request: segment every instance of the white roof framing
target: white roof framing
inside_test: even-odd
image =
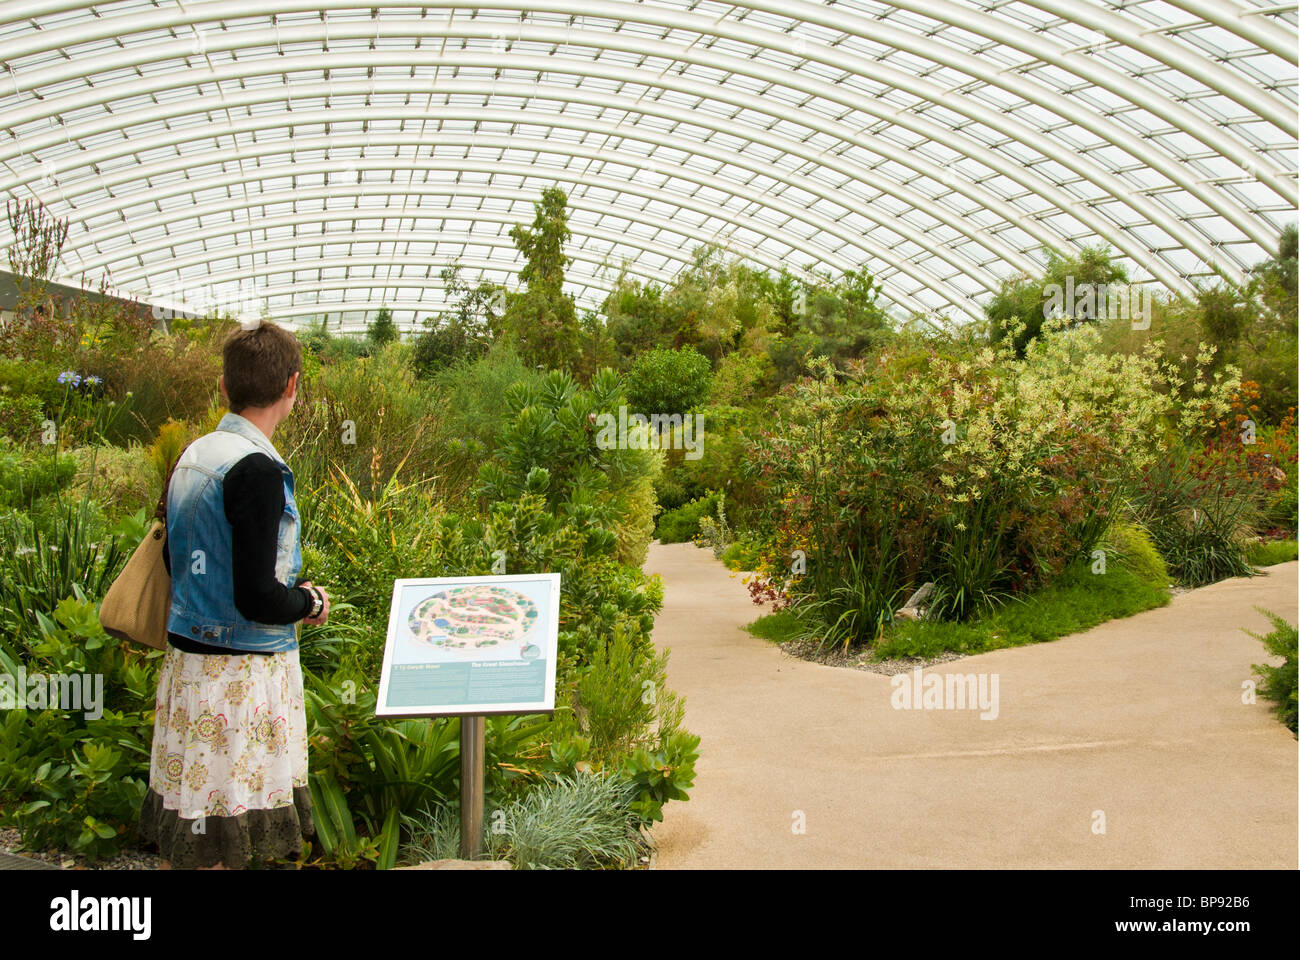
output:
[[[562,0],[355,4],[334,0],[253,3],[248,0],[7,0],[0,8],[0,186],[7,196],[35,197],[72,222],[62,279],[105,277],[115,291],[176,305],[221,301],[223,290],[287,323],[328,313],[355,329],[383,302],[408,326],[444,307],[442,266],[459,261],[463,280],[512,283],[520,264],[507,231],[530,220],[542,188],[559,183],[570,195],[569,289],[582,307],[598,307],[621,268],[646,282],[669,283],[701,243],[714,242],[760,269],[871,270],[891,310],[979,317],[981,300],[1008,274],[1040,268],[1044,245],[1064,253],[1103,240],[1127,263],[1132,279],[1185,293],[1211,276],[1240,280],[1297,217],[1297,5],[1247,0],[756,0]]]

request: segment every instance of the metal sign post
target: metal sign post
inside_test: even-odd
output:
[[[460,771],[460,858],[470,861],[485,854],[484,832],[486,715],[517,716],[554,713],[561,585],[560,573],[461,577],[403,578],[395,580],[375,713],[375,717],[456,717],[459,725]]]
[[[460,842],[459,851],[462,859],[475,859],[481,855],[484,800],[485,717],[481,715],[460,716]]]

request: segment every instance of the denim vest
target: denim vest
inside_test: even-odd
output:
[[[261,624],[244,618],[235,607],[232,568],[232,528],[224,512],[223,487],[225,474],[244,457],[257,452],[265,453],[280,466],[284,479],[285,510],[280,523],[275,576],[283,585],[293,586],[302,567],[299,539],[299,516],[293,492],[294,476],[267,437],[252,422],[238,415],[227,412],[214,431],[193,442],[178,460],[167,495],[167,534],[173,574],[168,631],[211,645],[239,650],[279,652],[297,648],[296,625]]]

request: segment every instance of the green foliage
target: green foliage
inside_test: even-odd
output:
[[[1111,527],[1099,545],[1108,564],[1113,559],[1122,564],[1143,582],[1158,588],[1170,584],[1170,576],[1165,563],[1158,551],[1148,531],[1133,522],[1119,521]]]
[[[0,395],[0,437],[7,438],[19,444],[27,444],[35,442],[41,433],[41,426],[45,418],[43,405],[39,397],[26,394],[11,397]]]
[[[432,376],[455,363],[474,360],[486,351],[500,330],[506,295],[504,289],[483,280],[474,288],[460,278],[461,265],[454,263],[441,270],[445,297],[454,304],[452,309],[425,320],[425,331],[416,338],[412,361],[418,375],[422,378]]]
[[[655,481],[654,488],[655,498],[662,511],[674,510],[686,503],[689,498],[685,486],[673,479],[669,471],[665,470]]]
[[[597,763],[606,764],[628,754],[651,734],[658,718],[663,717],[665,724],[674,727],[680,723],[683,708],[678,697],[666,688],[667,652],[649,653],[635,646],[620,630],[605,648],[597,650],[591,660],[590,668],[582,671],[576,682],[573,706],[581,732],[590,742],[590,758]]]
[[[1110,357],[1095,351],[1099,335],[1092,327],[1056,324],[1028,346],[1023,360],[982,348],[975,356],[948,356],[932,351],[921,366],[907,353],[838,376],[827,364],[818,380],[800,382],[771,405],[770,425],[758,439],[752,469],[761,481],[769,520],[756,525],[771,550],[753,590],[787,598],[804,608],[810,632],[827,644],[872,642],[908,593],[927,581],[936,585],[928,606],[931,617],[962,621],[1049,584],[1077,557],[1088,556],[1123,508],[1124,495],[1142,482],[1141,472],[1166,455],[1172,429],[1203,438],[1211,428],[1209,417],[1226,415],[1234,380],[1198,381],[1194,405],[1179,400],[1177,375],[1150,358]]]
[[[1256,567],[1263,567],[1298,560],[1298,546],[1296,540],[1261,541],[1255,540],[1247,543],[1246,558],[1248,563]]]
[[[1294,468],[1290,473],[1273,498],[1263,506],[1262,525],[1273,532],[1273,536],[1279,534],[1294,536],[1300,528],[1300,501],[1297,497],[1298,489],[1294,477]]]
[[[640,831],[640,818],[631,807],[638,786],[618,777],[593,774],[579,774],[548,781],[529,793],[485,810],[484,859],[509,860],[515,869],[582,869],[627,868],[635,865],[649,846]],[[405,820],[411,839],[403,849],[403,859],[412,863],[459,857],[459,813],[455,805],[435,806]]]
[[[666,510],[659,516],[655,533],[661,543],[675,543],[691,541],[699,531],[701,518],[716,516],[718,499],[718,494],[714,492],[694,499],[674,509]]]
[[[128,447],[121,447],[108,444],[76,448],[70,454],[77,467],[71,490],[78,499],[90,499],[97,503],[109,520],[118,520],[145,508],[152,514],[161,486],[152,467],[147,461],[144,449],[137,442]]]
[[[409,345],[393,342],[369,358],[323,366],[318,378],[298,401],[293,414],[277,430],[276,445],[293,466],[299,489],[309,491],[326,480],[335,469],[344,472],[367,495],[382,488],[391,479],[439,479],[454,490],[462,489],[469,478],[451,472],[456,459],[447,446],[442,426],[443,406],[428,383],[417,380],[409,361]]]
[[[1261,641],[1270,655],[1283,658],[1281,666],[1254,665],[1253,669],[1261,679],[1260,692],[1262,696],[1275,702],[1277,716],[1293,733],[1297,733],[1297,627],[1288,623],[1283,617],[1268,611],[1260,610],[1272,623],[1274,629],[1264,636],[1247,631],[1249,635]]]
[[[446,513],[425,487],[390,482],[378,495],[366,496],[342,473],[320,488],[310,506],[304,501],[304,537],[314,545],[304,551],[305,575],[330,586],[348,607],[322,631],[356,630],[359,642],[345,654],[352,664],[325,680],[312,679],[309,709],[314,757],[325,757],[314,770],[318,790],[327,791],[337,784],[355,824],[355,843],[341,827],[329,838],[332,863],[368,865],[384,829],[379,815],[397,805],[409,816],[424,803],[454,796],[455,728],[440,722],[373,720],[373,692],[365,686],[377,671],[392,579],[403,576],[487,574],[501,550],[507,558],[507,572],[557,570],[563,577],[559,644],[565,656],[608,665],[611,655],[620,669],[662,685],[662,659],[645,661],[654,615],[662,600],[661,588],[634,567],[616,562],[612,534],[566,522],[548,506],[540,474],[529,468],[520,494],[490,501],[486,519]],[[489,736],[489,791],[508,791],[516,780],[524,783],[567,751],[580,732],[575,726],[565,735],[525,718],[494,718]],[[583,676],[601,733],[592,739],[604,744],[631,729],[644,740],[644,718],[634,710],[623,716],[624,699],[599,680],[623,675],[593,666]],[[673,704],[671,692],[653,687],[661,703]],[[640,682],[628,688],[635,698],[645,694]],[[587,753],[582,749],[567,766],[568,770]],[[607,642],[618,644],[616,653],[606,653]],[[617,760],[617,748],[601,754]]]
[[[725,499],[725,493],[720,491],[717,496],[717,500],[715,516],[701,516],[699,523],[699,531],[693,539],[697,546],[711,550],[715,557],[721,559],[734,540],[734,534],[727,517]]]
[[[676,342],[675,322],[664,301],[664,290],[652,283],[643,283],[631,276],[625,268],[602,304],[601,311],[606,318],[605,328],[620,360],[628,360],[658,346],[670,346]]]
[[[381,306],[373,321],[368,325],[366,332],[366,339],[376,348],[381,348],[399,339],[399,333],[390,311],[386,306]]]
[[[511,414],[501,429],[494,458],[480,468],[477,492],[487,502],[510,502],[530,493],[542,499],[551,515],[575,531],[582,531],[588,554],[609,556],[620,563],[641,564],[653,530],[653,481],[662,467],[662,455],[647,444],[605,445],[599,444],[597,424],[602,416],[615,418],[623,400],[620,379],[609,369],[596,374],[587,390],[581,389],[570,376],[554,370],[539,383],[519,383],[506,392]]]
[[[1187,371],[1191,359],[1204,349],[1213,351],[1211,363],[1213,369],[1238,368],[1243,382],[1252,382],[1258,386],[1251,417],[1260,425],[1280,423],[1290,410],[1297,406],[1297,353],[1295,227],[1288,227],[1281,236],[1277,254],[1254,267],[1244,287],[1221,283],[1200,288],[1194,297],[1155,297],[1150,329],[1132,331],[1128,319],[1115,318],[1105,325],[1108,349],[1136,353],[1155,345],[1166,362]]]
[[[1232,363],[1241,369],[1243,379],[1258,384],[1258,419],[1275,424],[1297,405],[1297,292],[1296,226],[1289,225],[1280,238],[1276,254],[1255,266],[1245,287],[1222,285],[1201,291],[1197,299],[1196,314],[1202,336],[1216,347],[1221,363]]]
[[[768,325],[769,337],[763,339],[771,367],[777,380],[784,384],[812,371],[814,360],[827,360],[837,369],[846,369],[849,362],[873,353],[893,338],[893,326],[888,315],[878,303],[880,287],[868,271],[861,269],[847,271],[835,281],[827,275],[815,275],[815,279],[795,281],[783,272],[783,279],[789,284],[780,291],[791,298],[778,304],[776,319]]]
[[[54,447],[38,448],[30,452],[15,446],[6,438],[0,438],[0,509],[21,509],[31,512],[42,499],[56,496],[72,482],[77,470],[76,462],[72,456],[56,453]]]
[[[1062,315],[1079,322],[1095,322],[1103,313],[1096,297],[1098,285],[1125,284],[1128,276],[1123,267],[1115,263],[1107,247],[1082,247],[1076,255],[1065,257],[1050,249],[1046,250],[1047,266],[1040,277],[1021,275],[1006,279],[985,307],[992,343],[997,344],[1007,343],[1018,356],[1024,356],[1028,344],[1039,336],[1056,300],[1061,300]],[[1082,293],[1076,297],[1066,297],[1067,290]]]
[[[638,356],[627,375],[626,382],[630,411],[648,416],[655,413],[669,415],[686,414],[707,400],[711,378],[709,360],[691,347],[678,350],[657,349]]]
[[[667,685],[668,650],[653,652],[619,629],[605,648],[596,648],[589,663],[564,684],[573,715],[565,720],[571,740],[576,732],[581,742],[580,758],[598,770],[618,770],[638,787],[632,807],[646,823],[661,819],[663,804],[672,800],[685,800],[693,779],[700,739],[680,729],[686,704]]]
[[[727,262],[718,246],[704,245],[693,252],[691,263],[667,289],[642,284],[622,273],[603,305],[609,338],[625,363],[653,349],[694,348],[706,356],[719,371],[718,398],[725,403],[742,403],[756,390],[792,380],[807,371],[810,360],[823,356],[840,367],[886,343],[893,335],[891,320],[878,302],[879,286],[866,270],[850,270],[836,278],[810,271],[797,278],[785,268],[776,278],[736,260]]]
[[[800,613],[788,608],[761,616],[745,628],[752,635],[779,644],[798,640],[806,631]]]
[[[219,401],[217,385],[221,374],[221,345],[235,326],[232,321],[210,320],[197,323],[184,334],[166,335],[156,331],[130,344],[102,351],[96,363],[105,381],[104,404],[115,403],[121,410],[102,431],[102,441],[123,445],[131,440],[150,443],[166,420],[201,421]]]
[[[744,344],[735,352],[727,354],[720,362],[712,380],[711,395],[715,403],[732,406],[746,403],[767,392],[776,375],[775,365],[766,353],[744,353]]]
[[[755,440],[770,423],[770,412],[757,402],[741,407],[710,403],[697,412],[703,423],[703,433],[697,436],[697,442],[703,442],[703,456],[687,460],[683,449],[670,449],[666,456],[666,471],[685,488],[687,498],[703,496],[712,491],[726,491],[729,514],[735,527],[749,530],[760,525],[770,512],[768,496],[754,469]]]
[[[459,361],[473,359],[483,354],[487,344],[453,318],[432,324],[416,338],[411,359],[418,376],[427,378]]]
[[[366,676],[345,668],[327,679],[308,672],[304,674],[310,735],[311,779],[314,802],[323,806],[325,824],[321,842],[335,866],[391,866],[395,855],[397,820],[414,815],[430,803],[444,802],[457,795],[459,770],[459,720],[455,718],[428,720],[392,720],[374,717],[376,692]],[[546,717],[488,717],[484,788],[488,797],[503,797],[517,780],[537,777],[531,770],[548,752],[545,745],[555,722]]]
[[[676,730],[661,738],[658,748],[639,747],[623,762],[622,775],[630,779],[638,790],[637,799],[630,808],[648,823],[662,820],[662,811],[665,804],[671,801],[684,801],[689,799],[688,791],[693,786],[695,773],[694,766],[699,754],[700,737],[682,730]]]
[[[114,853],[134,839],[134,828],[147,785],[151,747],[157,653],[143,654],[107,635],[99,624],[95,604],[78,588],[53,607],[53,617],[38,613],[39,636],[17,658],[0,651],[0,684],[21,697],[32,692],[34,679],[73,675],[103,677],[101,712],[92,709],[93,692],[82,691],[81,710],[61,709],[77,703],[37,701],[37,709],[7,709],[0,713],[0,824],[17,828],[27,849],[69,849],[93,859]],[[27,687],[19,686],[20,665],[26,670]]]
[[[39,617],[54,609],[61,600],[79,591],[93,600],[101,599],[136,544],[125,540],[121,531],[108,531],[98,511],[87,501],[59,504],[45,524],[19,514],[0,518],[0,541],[6,548],[0,552],[0,650],[11,644],[20,645],[35,639]]]
[[[458,729],[453,721],[414,720],[387,722],[374,717],[374,692],[363,677],[342,670],[327,681],[309,672],[304,672],[312,761],[310,783],[322,850],[333,865],[344,869],[373,865],[381,869],[390,869],[396,858],[399,818],[432,798],[445,797],[454,792],[454,778],[458,770]]]
[[[1298,273],[1297,258],[1300,247],[1300,231],[1294,223],[1287,225],[1280,234],[1275,255],[1257,266],[1253,271],[1258,291],[1266,308],[1279,318],[1294,320],[1298,311]]]
[[[720,558],[727,568],[734,571],[755,571],[761,562],[762,546],[750,536],[743,535],[731,542],[724,550]]]
[[[806,628],[800,639],[815,641],[821,653],[840,646],[847,650],[856,642],[878,640],[886,623],[892,620],[894,610],[904,598],[905,590],[899,583],[897,554],[893,553],[891,540],[885,539],[874,562],[850,552],[836,570],[837,579],[824,585],[805,599],[800,608]],[[953,607],[965,597],[960,594],[955,601],[945,597]]]
[[[481,526],[447,513],[426,485],[408,485],[392,479],[376,493],[364,493],[345,473],[337,472],[309,496],[302,498],[304,578],[328,586],[334,607],[330,622],[331,630],[355,629],[363,642],[351,653],[364,677],[378,675],[393,579],[417,576],[463,576],[489,574],[492,561]]]
[[[355,869],[363,865],[372,866],[378,869],[392,869],[395,865],[399,839],[399,811],[394,808],[389,813],[375,836],[360,836],[357,832],[346,794],[333,777],[328,775],[310,777],[310,789],[316,833],[323,852],[337,869]]]
[[[572,297],[563,292],[564,271],[573,260],[564,253],[564,246],[571,236],[567,223],[567,195],[559,186],[545,189],[540,201],[535,204],[535,217],[531,226],[515,225],[509,233],[525,262],[518,277],[526,286],[525,292],[508,295],[503,327],[527,362],[546,368],[570,369],[576,361],[581,334]]]
[[[276,445],[294,466],[303,521],[304,575],[332,591],[330,623],[303,627],[300,647],[307,702],[311,789],[317,810],[316,863],[339,867],[389,867],[395,862],[404,818],[457,795],[458,721],[382,721],[374,716],[374,689],[393,579],[409,576],[488,574],[503,555],[509,572],[558,571],[564,579],[559,618],[562,686],[556,717],[493,717],[487,723],[488,800],[502,808],[531,797],[549,776],[573,774],[579,765],[606,764],[620,800],[602,800],[609,824],[622,824],[624,846],[564,826],[562,844],[550,827],[556,802],[539,793],[522,812],[514,847],[523,865],[559,861],[627,867],[643,843],[637,828],[689,788],[696,741],[680,730],[680,705],[664,684],[663,660],[649,640],[663,585],[639,569],[653,525],[662,453],[639,443],[611,448],[596,442],[592,417],[626,404],[618,377],[593,363],[614,350],[596,315],[574,322],[572,300],[563,293],[565,195],[545,192],[534,224],[513,234],[526,260],[523,291],[502,317],[500,290],[452,284],[454,323],[413,344],[390,342],[386,309],[364,338],[335,336],[321,323],[303,330],[304,378],[296,413],[277,430]],[[19,506],[28,515],[0,515],[0,666],[91,664],[116,649],[94,619],[94,605],[140,540],[162,476],[187,442],[216,426],[220,345],[232,324],[221,320],[184,322],[123,337],[130,324],[82,306],[79,339],[51,324],[0,362],[0,429],[31,445],[37,415],[57,420],[61,443],[32,450],[0,438],[0,507]],[[104,664],[109,711],[98,722],[41,712],[4,714],[0,747],[0,809],[30,842],[106,856],[131,837],[148,777],[155,669],[137,654],[135,663]],[[589,386],[533,368],[539,362],[591,373]],[[595,730],[585,733],[572,712],[582,690]],[[104,380],[75,383],[61,372],[98,371]],[[633,684],[631,701],[608,683],[612,676]],[[76,507],[60,494],[72,482],[83,499]],[[95,441],[62,455],[58,449],[78,439]]]
[[[34,397],[47,414],[56,411],[64,395],[64,387],[56,381],[62,368],[56,364],[32,358],[17,358],[0,356],[0,396],[12,401],[22,397]]]
[[[493,451],[503,423],[512,412],[507,393],[516,383],[524,383],[533,389],[539,389],[544,376],[533,368],[525,365],[518,353],[508,342],[497,342],[492,345],[483,356],[473,360],[462,360],[434,374],[433,381],[437,396],[446,413],[446,431],[459,452],[476,467]]]
[[[1082,631],[1110,620],[1125,617],[1169,603],[1168,586],[1147,581],[1121,563],[1108,565],[1105,574],[1093,574],[1089,562],[1079,560],[1043,589],[963,622],[928,620],[898,622],[887,628],[872,653],[874,660],[904,657],[931,657],[947,651],[969,654],[1029,643],[1045,642]]]
[[[324,319],[303,327],[297,334],[304,347],[304,381],[309,382],[318,372],[317,368],[369,357],[374,353],[374,345],[368,337],[342,333],[331,334]]]
[[[152,466],[157,487],[160,492],[171,469],[187,446],[199,435],[190,425],[169,420],[160,426],[157,434],[146,453],[147,462]]]
[[[1145,472],[1144,479],[1134,496],[1135,509],[1177,583],[1194,588],[1231,577],[1250,576],[1251,569],[1246,557],[1246,545],[1259,519],[1259,501],[1252,496],[1245,479],[1228,471],[1223,459],[1208,451],[1192,451],[1177,446]]]

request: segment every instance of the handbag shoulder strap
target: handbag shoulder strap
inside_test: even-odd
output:
[[[172,463],[168,470],[154,514],[154,518],[159,521],[166,523],[166,502],[171,480],[180,458],[188,448],[188,443]]]

